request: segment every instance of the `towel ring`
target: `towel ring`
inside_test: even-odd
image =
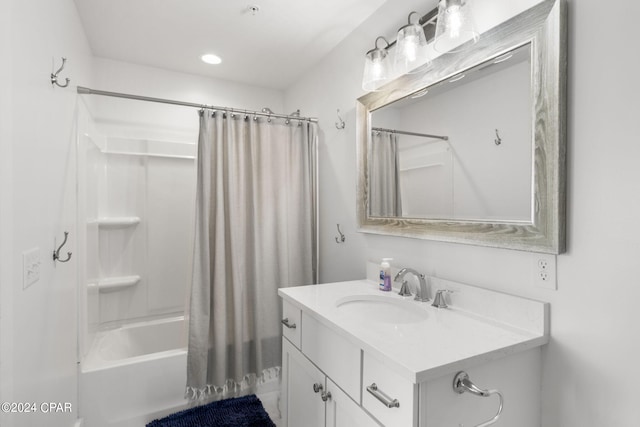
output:
[[[454,378],[453,385],[453,390],[460,394],[467,392],[480,397],[488,397],[492,395],[498,395],[499,399],[499,407],[495,416],[489,420],[475,426],[476,427],[487,427],[497,422],[503,410],[503,396],[499,390],[487,390],[478,388],[469,378],[468,374],[463,371],[459,371]]]

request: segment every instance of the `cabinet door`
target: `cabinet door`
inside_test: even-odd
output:
[[[381,426],[372,418],[350,398],[332,381],[327,378],[327,390],[332,396],[326,400],[326,427],[362,427]]]
[[[325,375],[307,359],[287,340],[283,340],[282,398],[283,407],[284,427],[325,427],[325,404],[321,398],[322,392],[326,391]]]

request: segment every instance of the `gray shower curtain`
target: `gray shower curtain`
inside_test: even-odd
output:
[[[243,115],[201,112],[198,157],[196,228],[189,319],[187,377],[187,396],[192,399],[214,400],[247,393],[261,382],[279,376],[281,361],[281,346],[280,303],[277,293],[279,287],[314,284],[316,267],[316,184],[317,125],[306,122],[259,119],[245,119]]]
[[[400,184],[399,157],[398,147],[399,139],[397,134],[390,132],[373,130],[372,135],[371,152],[369,160],[370,164],[370,215],[382,217],[398,217],[402,216],[402,206]]]

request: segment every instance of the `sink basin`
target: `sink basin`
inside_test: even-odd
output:
[[[428,318],[428,313],[411,300],[407,300],[375,295],[355,295],[342,298],[335,303],[339,311],[360,318],[365,321],[370,321],[384,323],[401,324],[422,322]]]

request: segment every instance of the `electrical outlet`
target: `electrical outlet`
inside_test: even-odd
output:
[[[534,285],[540,287],[553,290],[557,290],[556,260],[556,255],[537,254],[533,254],[532,263],[532,280]]]
[[[40,276],[41,259],[40,255],[40,251],[37,247],[24,252],[23,253],[23,289],[25,289],[39,280]]]

